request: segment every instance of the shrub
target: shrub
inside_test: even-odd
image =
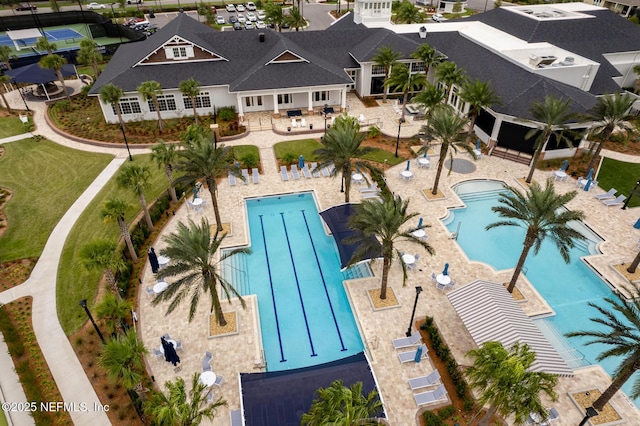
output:
[[[240,158],[240,162],[242,163],[245,168],[254,168],[258,166],[259,161],[257,156],[253,153],[247,153]]]
[[[368,137],[370,138],[374,138],[380,136],[382,133],[380,128],[376,126],[371,126],[369,129],[368,133]]]
[[[439,410],[437,414],[440,419],[444,420],[448,418],[453,415],[456,411],[455,407],[453,405],[449,405]]]
[[[465,412],[469,412],[473,410],[475,405],[475,403],[472,399],[468,398],[465,398],[463,404],[463,408]]]
[[[423,417],[425,424],[425,426],[441,426],[445,425],[445,424],[438,415],[437,415],[430,411],[426,411],[423,413]]]
[[[285,164],[291,164],[297,161],[298,159],[298,157],[294,154],[290,152],[288,152],[284,154],[282,158],[282,162]]]
[[[235,120],[236,115],[235,108],[236,107],[230,106],[226,106],[218,109],[217,114],[220,119],[226,121],[230,121]]]

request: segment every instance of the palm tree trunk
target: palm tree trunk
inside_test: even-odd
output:
[[[632,274],[635,273],[637,268],[640,263],[640,250],[632,262],[627,269],[627,272],[632,273]]]
[[[196,97],[191,97],[191,100],[194,114],[195,124],[198,125],[198,120],[196,104]]]
[[[56,73],[58,78],[62,85],[63,89],[64,92],[67,99],[68,100],[70,100],[70,97],[67,91],[66,84],[65,86],[64,78],[60,70],[56,70]]]
[[[491,405],[488,409],[485,415],[482,419],[479,420],[478,425],[479,426],[488,426],[491,419],[494,415],[497,409],[496,405]]]
[[[478,114],[474,111],[471,116],[469,125],[469,129],[467,133],[467,140],[468,142],[471,138],[471,134],[473,133],[473,129],[475,125],[475,123],[477,119]]]
[[[162,117],[157,98],[157,96],[153,96],[152,99],[152,101],[156,110],[158,118],[159,131],[162,132],[163,130],[163,122]]]
[[[609,126],[606,126],[601,135],[601,140],[598,144],[596,149],[587,167],[587,170],[590,170],[591,168],[595,168],[595,164],[598,156],[600,155],[601,151],[611,135],[613,131],[613,127],[609,128]]]
[[[439,160],[438,163],[438,167],[436,173],[434,184],[432,191],[432,195],[437,195],[438,191],[438,187],[441,174],[443,168],[444,162],[446,159],[447,149],[446,149],[444,144],[441,145]]]
[[[623,369],[619,375],[614,378],[613,382],[609,386],[593,404],[593,408],[599,411],[601,411],[607,403],[614,395],[626,382],[634,373],[640,369],[640,365],[638,363],[634,363],[632,367],[630,368]]]
[[[131,259],[133,263],[138,263],[138,257],[134,248],[129,231],[127,224],[124,220],[118,219],[118,224],[120,228],[121,234],[127,246]]]
[[[5,106],[6,106],[8,112],[12,112],[11,108],[5,96],[5,94],[3,90],[1,93],[0,91],[0,96],[1,96]]]
[[[380,299],[385,300],[387,297],[387,288],[388,276],[391,263],[390,255],[385,255],[383,259],[382,273],[381,284]]]
[[[114,104],[117,117],[118,117],[119,123],[122,129],[124,129],[125,128],[124,123],[121,112],[119,104],[119,102],[115,102]]]
[[[105,271],[105,275],[107,282],[115,296],[118,300],[122,300],[122,296],[120,294],[119,288],[118,288],[115,276],[113,272],[109,267]]]
[[[216,193],[215,178],[207,178],[206,181],[208,189],[210,193],[211,198],[214,211],[214,217],[215,215],[217,229],[220,231],[222,230],[222,222],[219,210],[217,198]]]
[[[350,199],[351,174],[351,173],[348,167],[345,167],[345,168],[342,173],[342,178],[344,179],[345,199],[345,203],[349,203]]]
[[[11,67],[10,59],[8,59],[4,61],[4,63],[6,66],[8,70],[12,70],[12,65]]]
[[[523,250],[521,254],[513,274],[507,290],[512,293],[516,285],[517,280],[520,274],[525,262],[531,247],[533,246],[534,240],[534,236],[529,234],[532,232],[528,230],[523,244]]]
[[[140,202],[143,209],[144,214],[147,225],[149,231],[153,231],[154,230],[154,226],[149,213],[147,205],[146,200],[143,194],[140,194],[139,197]]]
[[[387,85],[383,85],[383,98],[382,102],[385,103],[387,102],[388,88],[388,86]],[[389,67],[386,71],[385,78],[385,82],[389,77],[390,69]]]
[[[173,182],[172,166],[170,164],[166,164],[165,167],[165,173],[169,182],[170,185],[169,190],[171,198],[173,203],[177,203],[177,196],[175,188]]]
[[[93,62],[92,60],[92,65],[95,76],[94,82],[99,76],[100,72],[98,64],[95,60]]]
[[[403,106],[401,112],[401,117],[400,119],[403,123],[405,119],[405,117],[406,107],[408,99],[408,90],[406,90],[403,95]]]
[[[550,138],[551,134],[550,132],[545,139],[545,140],[544,144],[540,144],[535,150],[530,169],[529,173],[526,179],[526,184],[530,184],[533,178],[533,175],[535,171],[537,163],[539,159],[542,149],[548,142]]]
[[[221,326],[226,326],[227,322],[221,307],[219,296],[217,290],[216,281],[211,277],[205,277],[205,281],[211,281],[212,283],[210,287],[211,297],[211,312],[215,312],[216,322]]]

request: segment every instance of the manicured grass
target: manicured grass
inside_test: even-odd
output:
[[[598,175],[598,186],[606,191],[611,188],[615,188],[621,193],[628,197],[634,187],[640,176],[640,164],[634,163],[628,163],[615,160],[609,158],[605,158],[602,164],[601,169]],[[640,194],[634,194],[629,203],[629,207],[635,207],[640,205]]]
[[[0,138],[8,137],[25,133],[25,128],[19,117],[4,117],[0,119]]]
[[[7,188],[13,192],[13,198],[4,206],[9,228],[0,239],[0,262],[40,256],[46,242],[54,227],[69,208],[87,187],[113,158],[111,155],[91,153],[69,149],[45,140],[36,143],[32,138],[5,144],[6,153],[0,160],[0,181],[2,186]]]
[[[238,160],[242,159],[245,155],[251,154],[255,155],[259,162],[260,157],[260,153],[258,147],[254,145],[239,145],[233,147],[233,154],[235,159]]]
[[[388,151],[380,149],[377,150],[368,154],[363,157],[364,159],[379,163],[384,165],[384,160],[387,160],[387,166],[394,166],[406,160],[400,155],[397,159],[394,154]]]
[[[274,151],[277,159],[282,159],[288,154],[294,155],[296,159],[301,155],[303,155],[306,161],[316,161],[316,156],[312,153],[317,149],[323,147],[316,139],[304,139],[302,140],[298,140],[276,143],[274,146]]]
[[[116,223],[104,224],[100,214],[103,202],[108,198],[115,196],[127,199],[132,206],[127,217],[128,224],[141,210],[139,200],[132,192],[116,188],[115,175],[98,194],[81,215],[69,235],[65,244],[61,258],[57,278],[57,310],[59,319],[65,333],[71,334],[86,322],[86,314],[78,305],[78,300],[87,299],[91,307],[98,291],[98,283],[101,273],[93,271],[89,272],[78,263],[78,253],[85,244],[97,238],[119,238],[119,229]],[[151,186],[144,192],[148,203],[167,190],[168,183],[164,171],[160,169],[151,161],[151,154],[135,155],[133,160],[138,164],[148,164],[152,172]],[[140,255],[140,262],[145,262],[145,257]]]

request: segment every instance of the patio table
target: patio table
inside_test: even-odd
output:
[[[163,281],[159,281],[153,286],[153,290],[155,294],[159,294],[166,290],[168,286],[168,283]]]

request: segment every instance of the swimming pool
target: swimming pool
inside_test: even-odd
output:
[[[548,239],[544,241],[537,257],[532,250],[525,263],[524,274],[554,311],[555,315],[533,320],[572,368],[577,368],[592,364],[600,364],[610,375],[618,367],[621,359],[610,359],[599,362],[595,359],[607,347],[597,344],[587,346],[584,338],[565,338],[564,334],[571,331],[604,329],[588,319],[599,315],[596,310],[588,306],[589,301],[605,307],[604,297],[615,297],[610,288],[580,257],[597,254],[597,244],[603,240],[582,223],[573,224],[587,239],[570,250],[571,264],[565,264],[553,243]],[[460,227],[457,241],[469,259],[484,262],[498,270],[514,268],[521,253],[525,230],[514,227],[501,227],[486,231],[485,226],[500,219],[491,209],[497,202],[499,196],[504,190],[501,181],[467,181],[453,188],[465,204],[466,208],[452,209],[443,222],[452,233]],[[636,375],[626,382],[623,390],[629,395]],[[640,401],[635,400],[637,407]]]
[[[287,370],[325,363],[350,356],[362,351],[364,347],[342,284],[343,279],[369,275],[368,267],[342,273],[334,240],[325,233],[312,192],[246,200],[252,254],[237,256],[233,264],[225,265],[225,271],[233,271],[230,281],[242,295],[257,294],[263,343],[268,371]]]

